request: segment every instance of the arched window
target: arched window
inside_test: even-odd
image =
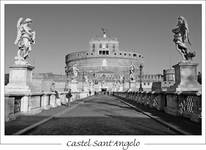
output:
[[[115,51],[115,44],[113,44],[113,51]]]
[[[107,50],[109,47],[109,45],[107,43],[106,46]]]
[[[95,50],[95,44],[92,44],[92,49]]]

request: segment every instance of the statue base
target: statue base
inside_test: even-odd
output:
[[[185,92],[201,92],[201,86],[197,81],[197,63],[194,63],[190,61],[183,61],[185,62],[181,62],[173,66],[175,70],[175,84],[167,90],[170,90],[168,91]]]
[[[70,83],[70,88],[72,92],[79,92],[78,87],[78,81],[74,80],[73,79]]]
[[[123,89],[124,91],[122,84],[119,89],[119,92],[123,92]]]
[[[31,65],[27,64],[22,65],[18,64],[19,65],[15,64],[16,65],[10,66],[9,81],[9,82],[5,87],[5,93],[8,94],[21,94],[31,92],[32,82],[32,70],[35,68]]]

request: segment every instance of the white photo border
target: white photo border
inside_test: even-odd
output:
[[[25,145],[29,146],[33,145],[46,146],[52,150],[58,148],[56,147],[60,147],[63,149],[67,148],[66,145],[68,139],[72,139],[74,141],[78,141],[81,139],[101,139],[102,141],[110,139],[125,140],[137,139],[141,142],[141,146],[156,145],[206,145],[205,120],[206,113],[205,110],[205,75],[206,77],[205,70],[205,29],[205,1],[198,1],[1,1],[1,110],[1,124],[0,145]],[[202,136],[141,136],[99,136],[4,136],[4,125],[5,127],[4,118],[4,86],[5,56],[4,52],[5,50],[5,44],[4,46],[5,40],[5,5],[9,4],[155,4],[200,4],[202,7],[202,93]],[[80,147],[76,147],[75,150],[86,149],[94,149],[89,147],[85,148]],[[103,150],[110,149],[117,149],[113,147],[111,148],[107,147]]]

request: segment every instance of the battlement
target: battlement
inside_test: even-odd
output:
[[[86,51],[78,52],[74,52],[67,55],[66,56],[66,63],[71,61],[83,59],[96,58],[103,58],[101,57],[110,58],[115,58],[128,59],[132,59],[137,60],[141,62],[142,62],[144,57],[140,54],[136,52],[124,51],[112,52],[105,50],[101,50],[97,52]]]

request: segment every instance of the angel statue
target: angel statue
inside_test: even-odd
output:
[[[131,82],[132,81],[134,80],[134,72],[135,68],[133,64],[130,66],[129,74]]]
[[[77,64],[74,64],[72,67],[72,72],[75,79],[78,75],[79,69],[77,68]]]
[[[89,81],[88,76],[84,76],[85,82],[88,83],[89,83]]]
[[[125,81],[124,75],[120,75],[120,83],[124,83],[124,79]]]
[[[19,19],[17,23],[17,35],[16,39],[14,43],[16,45],[18,45],[18,49],[17,56],[15,58],[18,60],[26,60],[28,57],[31,50],[31,45],[35,44],[35,31],[32,31],[31,27],[30,26],[32,22],[32,19],[28,18],[25,19],[25,21],[22,17],[20,18]]]
[[[189,30],[188,25],[186,20],[183,16],[179,16],[178,19],[177,23],[177,27],[171,31],[174,33],[174,37],[173,41],[175,44],[178,51],[182,55],[183,59],[184,60],[189,61],[187,60],[192,60],[193,57],[195,57],[195,52],[190,52],[186,44],[187,42],[191,47],[191,44],[189,38]]]

